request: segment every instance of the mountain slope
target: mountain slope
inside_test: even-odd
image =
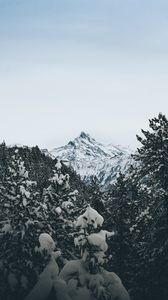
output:
[[[131,153],[129,149],[120,146],[108,145],[106,146],[98,142],[89,135],[83,132],[81,132],[80,136],[71,141],[66,145],[52,150],[51,153],[52,156],[58,157],[63,160],[68,162],[73,169],[84,179],[88,182],[92,176],[97,176],[98,180],[100,181],[101,185],[106,186],[115,182],[117,175],[120,171],[125,173],[131,163]]]

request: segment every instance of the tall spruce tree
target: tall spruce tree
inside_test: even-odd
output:
[[[164,115],[160,113],[157,118],[149,119],[149,124],[150,130],[142,130],[144,137],[137,136],[138,140],[141,144],[141,146],[135,156],[134,155],[135,160],[139,162],[139,168],[138,175],[141,185],[145,184],[148,196],[150,214],[152,221],[143,233],[145,246],[142,252],[146,266],[147,266],[144,277],[148,283],[148,287],[145,292],[145,299],[168,299],[168,254],[168,240],[167,236],[168,228],[168,120]]]

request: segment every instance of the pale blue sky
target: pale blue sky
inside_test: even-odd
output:
[[[140,132],[140,128],[147,128],[148,118],[155,116],[160,112],[167,114],[168,108],[168,1],[142,0],[45,0],[0,0],[0,103],[1,107],[0,128],[0,140],[5,139],[8,144],[18,143],[52,148],[66,143],[78,135],[82,130],[88,132],[101,142],[136,146],[135,134]]]

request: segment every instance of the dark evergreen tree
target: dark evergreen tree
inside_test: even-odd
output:
[[[89,199],[89,201],[90,205],[100,213],[101,213],[102,215],[105,210],[105,202],[104,204],[103,194],[104,194],[101,190],[100,185],[96,176],[93,176],[91,180],[88,187]]]
[[[2,183],[3,181],[3,179],[5,175],[8,168],[9,157],[9,153],[8,148],[5,143],[4,141],[1,145],[0,143],[0,179]]]
[[[144,138],[137,136],[138,140],[142,145],[134,157],[137,162],[139,163],[137,175],[141,184],[141,188],[145,186],[147,198],[148,198],[148,209],[150,212],[150,217],[152,221],[143,234],[144,235],[142,251],[141,256],[142,254],[146,267],[144,277],[148,285],[145,291],[144,299],[168,299],[168,254],[168,244],[167,240],[168,224],[168,121],[164,115],[159,114],[158,118],[153,118],[149,123],[150,131],[142,131]],[[141,232],[145,228],[140,228]]]
[[[112,259],[110,264],[112,269],[121,277],[125,285],[130,288],[130,281],[132,270],[133,264],[133,260],[135,260],[135,252],[133,249],[131,228],[134,223],[134,210],[136,210],[136,204],[135,200],[136,190],[132,183],[130,179],[125,177],[124,175],[120,173],[115,184],[111,188],[108,194],[107,207],[108,205],[108,216],[105,223],[108,228],[113,228],[116,234],[115,235],[109,246],[109,250],[112,255]]]

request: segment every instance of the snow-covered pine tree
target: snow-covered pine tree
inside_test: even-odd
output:
[[[11,159],[9,168],[3,181],[3,189],[1,195],[1,206],[3,210],[3,219],[1,220],[0,237],[1,279],[0,286],[2,299],[13,299],[22,300],[24,295],[26,294],[35,282],[39,272],[41,272],[41,264],[43,260],[42,256],[35,253],[35,249],[37,238],[42,230],[46,229],[47,225],[45,222],[45,214],[46,208],[40,201],[39,195],[36,189],[36,183],[31,181],[25,168],[24,164],[16,149],[15,152]]]
[[[168,194],[168,121],[165,116],[160,113],[157,118],[152,118],[154,119],[149,120],[149,124],[150,130],[142,130],[144,137],[137,136],[138,141],[141,143],[141,147],[138,149],[138,153],[134,155],[134,159],[139,162],[139,169],[140,177],[143,177],[146,182],[146,185],[153,189],[152,192],[154,192],[154,185],[157,192],[159,188],[160,198],[165,199],[164,204],[165,212],[167,215],[166,219],[168,223],[168,201],[166,201]]]
[[[73,242],[73,233],[74,223],[73,225],[74,218],[78,211],[82,209],[77,206],[77,198],[78,192],[76,189],[72,190],[70,186],[70,182],[69,174],[63,172],[63,166],[62,162],[58,159],[53,172],[53,176],[49,180],[49,184],[48,188],[44,189],[43,196],[44,202],[47,207],[47,222],[50,228],[50,233],[53,239],[58,241],[58,245],[61,249],[62,253],[65,258],[73,258],[73,251],[74,247]]]
[[[144,274],[144,281],[148,283],[148,287],[145,292],[147,294],[143,297],[155,299],[168,299],[168,280],[165,279],[168,278],[168,257],[166,253],[168,253],[168,242],[167,238],[168,226],[168,120],[164,115],[160,113],[157,118],[149,119],[149,124],[150,130],[142,130],[144,137],[137,136],[138,140],[141,144],[141,146],[134,157],[139,164],[137,177],[141,183],[141,187],[145,185],[147,196],[149,203],[146,207],[150,209],[150,214],[148,214],[151,218],[150,226],[144,231],[144,228],[139,228],[140,232],[143,232],[144,237],[143,242],[143,248],[141,254],[146,266],[146,270]],[[143,210],[140,215],[143,213]]]
[[[86,210],[83,214],[79,216],[76,222],[76,228],[78,229],[78,233],[74,240],[75,244],[79,249],[81,254],[81,259],[71,261],[66,264],[61,271],[59,277],[65,281],[67,286],[66,292],[70,300],[104,300],[102,299],[112,300],[116,299],[121,300],[130,300],[129,296],[122,284],[121,281],[117,275],[111,272],[106,271],[103,267],[104,261],[106,258],[106,252],[108,248],[107,242],[107,238],[111,237],[114,233],[106,230],[102,230],[102,226],[104,221],[103,217],[94,209],[92,207],[88,206]]]

